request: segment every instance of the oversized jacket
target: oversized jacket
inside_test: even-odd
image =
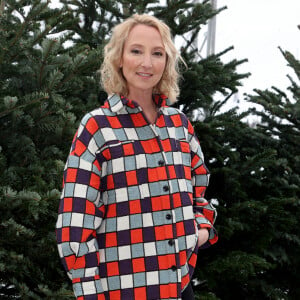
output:
[[[79,299],[181,299],[181,293],[189,283],[195,267],[198,249],[197,242],[199,228],[209,229],[209,239],[203,248],[218,241],[213,225],[216,216],[214,208],[204,197],[209,177],[199,142],[187,117],[177,109],[167,106],[167,97],[155,94],[154,99],[159,109],[157,120],[154,125],[148,122],[140,106],[124,97],[114,95],[107,100],[103,106],[85,115],[74,138],[64,173],[64,183],[56,228],[59,253],[65,268],[72,281],[75,295]]]

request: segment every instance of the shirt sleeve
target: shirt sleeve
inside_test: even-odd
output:
[[[56,225],[56,234],[58,246],[58,250],[64,267],[73,284],[73,289],[77,300],[88,300],[105,299],[100,280],[98,268],[100,258],[99,257],[98,244],[96,238],[96,230],[100,227],[104,214],[104,206],[100,199],[100,185],[101,169],[96,159],[95,150],[97,146],[92,134],[97,130],[97,123],[90,118],[85,118],[81,123],[72,143],[71,151],[68,157],[64,172],[63,181],[63,189],[60,202],[58,217]]]
[[[190,122],[188,122],[188,131],[191,154],[192,181],[193,185],[193,206],[195,217],[198,229],[204,228],[208,229],[209,233],[209,239],[201,248],[206,248],[213,244],[217,242],[218,238],[217,233],[213,225],[216,219],[217,214],[216,210],[211,203],[207,201],[204,197],[206,189],[209,183],[209,172],[204,162],[204,157],[201,148],[200,144],[195,134],[194,129]]]

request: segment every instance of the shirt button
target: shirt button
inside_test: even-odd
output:
[[[169,188],[166,184],[166,186],[163,186],[163,190],[167,192],[168,190],[169,192]]]
[[[163,160],[159,160],[158,163],[160,166],[164,166],[165,162]]]
[[[175,244],[174,240],[170,239],[168,242],[169,245],[172,246]]]
[[[177,269],[178,268],[174,265],[171,267],[172,271],[176,271]]]
[[[170,220],[172,217],[172,215],[171,214],[167,214],[166,217],[166,219]]]

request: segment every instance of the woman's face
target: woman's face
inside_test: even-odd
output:
[[[120,65],[123,71],[123,75],[126,79],[129,92],[129,98],[135,95],[137,96],[141,93],[152,93],[153,89],[161,78],[165,68],[166,62],[166,53],[161,36],[158,30],[150,26],[139,24],[132,28],[124,44],[123,54]]]

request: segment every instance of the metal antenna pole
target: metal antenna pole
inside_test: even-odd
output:
[[[198,50],[198,38],[199,32],[198,34],[195,38],[192,44],[193,49],[196,49],[198,53],[199,48]],[[193,0],[194,5],[195,4],[199,3],[199,0]]]
[[[215,16],[208,21],[208,29],[206,33],[205,34],[200,47],[199,48],[198,42],[199,44],[199,37],[197,36],[194,41],[192,45],[193,49],[196,49],[199,56],[202,58],[201,54],[203,49],[206,43],[207,52],[206,55],[207,56],[211,55],[215,53],[215,49],[216,31],[216,16]],[[215,11],[217,8],[217,0],[210,0],[210,4]],[[194,5],[195,4],[199,3],[199,0],[193,0]]]
[[[207,43],[207,56],[211,55],[215,53],[215,48],[216,30],[216,16],[215,16],[209,20],[208,24]],[[215,11],[217,8],[217,0],[210,0],[212,7]]]

